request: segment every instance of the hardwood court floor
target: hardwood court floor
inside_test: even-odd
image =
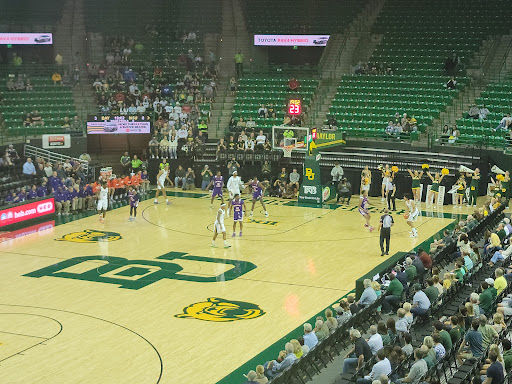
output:
[[[222,241],[217,241],[219,248],[211,248],[212,225],[219,202],[210,210],[209,197],[196,194],[191,197],[172,197],[172,205],[153,205],[152,199],[141,202],[137,222],[128,222],[128,206],[108,212],[105,225],[93,216],[58,226],[51,230],[0,243],[2,289],[0,295],[0,369],[2,382],[11,384],[60,383],[215,383],[354,288],[354,280],[383,261],[378,244],[380,235],[367,231],[356,208],[357,196],[353,200],[353,205],[336,209],[293,206],[279,199],[267,199],[269,218],[265,218],[260,207],[256,208],[253,223],[245,219],[243,237],[228,238],[231,248],[222,249]],[[420,217],[418,221],[419,239],[410,239],[404,218],[396,214],[390,253],[410,250],[454,220],[442,217]],[[95,233],[83,234],[85,230],[116,232],[106,241],[96,241]],[[374,198],[377,209],[371,221],[377,225],[381,202]],[[226,226],[230,237],[232,221],[226,217]],[[187,306],[189,317],[183,317],[183,311]]]

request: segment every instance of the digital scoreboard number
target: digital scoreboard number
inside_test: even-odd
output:
[[[303,114],[302,113],[302,100],[298,98],[290,98],[288,102],[288,106],[287,111],[288,109],[288,114],[294,116]]]

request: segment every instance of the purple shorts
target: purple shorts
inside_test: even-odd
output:
[[[216,197],[217,196],[222,197],[223,195],[222,189],[218,189],[214,188],[212,193],[212,197]]]
[[[256,192],[258,193],[253,193],[253,197],[252,195],[253,200],[257,200],[261,198],[262,196],[262,192]]]

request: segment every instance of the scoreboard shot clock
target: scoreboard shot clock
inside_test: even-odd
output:
[[[291,116],[300,116],[302,113],[302,98],[298,97],[291,97],[288,99],[287,110],[287,114]]]

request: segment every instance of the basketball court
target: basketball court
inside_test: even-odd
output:
[[[295,202],[267,197],[269,217],[265,218],[259,205],[255,210],[253,219],[245,218],[243,236],[231,238],[231,219],[225,221],[231,248],[223,249],[221,240],[216,248],[211,248],[212,228],[219,202],[211,209],[208,195],[204,193],[184,193],[171,189],[172,205],[154,205],[152,199],[141,202],[136,222],[128,222],[129,208],[123,207],[108,212],[105,225],[100,223],[95,215],[0,243],[3,268],[0,273],[3,284],[0,302],[0,358],[3,377],[9,377],[9,383],[54,383],[54,374],[59,373],[61,382],[103,383],[216,383],[352,290],[355,279],[381,263],[378,232],[371,233],[363,227],[363,219],[357,211],[358,196],[353,197],[350,207],[327,204],[316,207],[300,206]],[[390,253],[412,250],[453,222],[458,216],[440,212],[422,214],[418,221],[419,238],[409,238],[409,229],[399,211],[394,216]],[[372,224],[377,224],[381,207],[380,199],[372,198]]]

